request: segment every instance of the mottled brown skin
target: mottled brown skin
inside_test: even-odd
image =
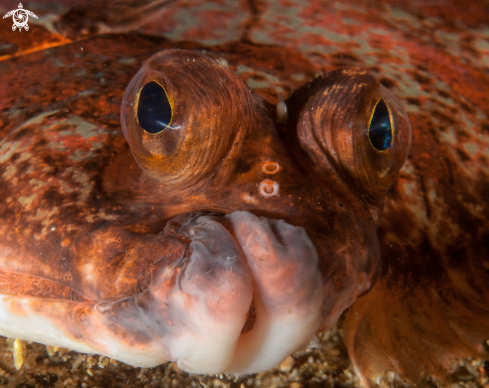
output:
[[[347,320],[349,350],[357,370],[369,379],[384,368],[400,372],[404,378],[417,380],[433,374],[442,378],[462,356],[489,356],[480,352],[483,339],[489,337],[487,301],[488,222],[488,157],[484,147],[473,155],[464,147],[472,143],[483,145],[489,126],[488,80],[484,63],[483,35],[487,4],[454,0],[429,2],[365,1],[352,0],[338,3],[306,2],[300,13],[287,10],[294,3],[275,1],[253,1],[241,3],[236,13],[243,21],[248,11],[242,38],[245,42],[233,42],[210,49],[227,58],[234,70],[239,63],[254,68],[254,73],[242,74],[241,79],[260,79],[260,69],[275,76],[287,95],[302,84],[290,75],[301,72],[308,81],[317,73],[344,66],[365,66],[410,106],[410,118],[413,125],[413,144],[408,162],[387,199],[379,230],[382,270],[376,286],[355,303]],[[4,85],[0,90],[2,105],[17,113],[13,118],[0,111],[1,126],[15,127],[37,113],[64,105],[72,113],[80,114],[92,123],[100,123],[109,131],[118,131],[117,110],[124,88],[141,63],[123,65],[116,60],[132,55],[142,61],[169,44],[149,38],[129,46],[125,37],[119,36],[116,41],[98,48],[83,41],[86,57],[73,47],[67,49],[66,56],[80,63],[75,68],[88,70],[84,77],[73,70],[54,66],[54,61],[43,55],[28,55],[1,65]],[[107,0],[107,7],[88,5],[88,13],[70,12],[59,23],[74,40],[95,32],[101,25],[111,30],[130,29],[135,20],[106,10],[112,3]],[[15,34],[15,44],[0,47],[0,54],[10,56],[47,48],[44,41],[58,43],[62,37],[34,24],[29,35]],[[205,23],[195,28],[194,20],[176,39],[199,40],[203,34],[207,42],[216,35],[208,32],[223,24],[222,9],[217,9],[214,15],[207,13],[202,19]],[[180,4],[175,4],[163,18],[164,33],[180,26],[172,11]],[[276,92],[272,86],[262,86],[260,92],[272,101],[276,101]],[[472,284],[461,292],[461,281],[448,277],[454,270]],[[105,149],[122,154],[125,147],[119,143],[110,145],[107,139]],[[104,100],[76,94],[84,89],[94,90],[93,96],[104,95]],[[180,42],[177,47],[199,48],[199,44]],[[136,12],[136,23],[152,20]],[[444,32],[453,34],[458,43],[455,48]],[[64,60],[63,50],[46,52]],[[100,174],[97,179],[94,190],[102,191]],[[456,331],[446,323],[458,321]],[[47,59],[50,69],[39,67]],[[41,78],[45,89],[40,89],[37,84]],[[278,18],[269,18],[272,8]],[[159,31],[151,26],[145,32]],[[460,342],[459,337],[475,339]],[[411,87],[422,92],[411,94]],[[226,41],[240,38],[232,35]]]
[[[348,318],[349,350],[358,369],[368,377],[385,368],[401,372],[403,376],[417,379],[432,374],[442,376],[451,369],[458,357],[473,355],[488,356],[478,350],[488,332],[486,284],[478,286],[479,294],[463,298],[464,304],[438,309],[440,299],[427,299],[432,289],[444,293],[446,300],[453,301],[450,291],[454,284],[448,281],[445,269],[455,267],[458,274],[466,273],[472,284],[488,278],[484,263],[489,255],[485,241],[487,201],[483,201],[487,179],[484,173],[468,178],[459,161],[449,148],[437,139],[451,125],[459,129],[457,114],[468,109],[487,107],[487,82],[482,72],[444,55],[433,56],[426,47],[418,51],[414,44],[411,49],[412,62],[419,63],[420,72],[427,72],[452,85],[457,94],[455,110],[437,104],[434,112],[424,109],[413,117],[414,143],[410,159],[415,165],[416,184],[420,183],[426,190],[405,192],[404,187],[412,181],[412,174],[401,173],[400,181],[388,198],[385,213],[381,220],[380,238],[383,266],[382,279],[366,296],[359,299]],[[2,131],[17,127],[37,113],[63,107],[70,112],[58,112],[59,117],[76,114],[93,123],[100,123],[106,130],[118,134],[103,138],[106,150],[121,155],[128,151],[121,139],[118,120],[118,105],[125,87],[140,65],[136,62],[129,66],[118,63],[116,59],[126,57],[128,52],[142,61],[158,50],[170,46],[164,42],[147,41],[129,45],[126,38],[118,37],[116,43],[107,44],[106,37],[94,45],[83,41],[84,53],[83,57],[77,46],[67,50],[25,56],[2,64],[2,72],[13,75],[6,80],[9,86],[0,90],[3,105],[20,114],[8,119],[6,113],[1,113]],[[311,79],[317,69],[300,56],[283,48],[250,46],[234,44],[218,48],[231,63],[257,64],[267,69],[275,69],[288,87],[297,88],[298,82],[286,75],[302,71]],[[69,161],[97,178],[87,188],[95,193],[86,199],[90,206],[86,208],[83,204],[73,205],[71,213],[55,215],[61,226],[74,215],[89,214],[106,183],[87,158],[86,163]],[[447,316],[452,320],[460,316],[470,316],[470,321],[460,322],[459,333],[474,333],[475,340],[468,346],[459,342],[453,330],[447,328]],[[432,231],[415,216],[412,209],[420,201],[432,225],[444,225],[441,232]],[[87,75],[75,75],[73,68],[54,67],[54,56],[64,61],[65,56],[80,61],[77,69],[86,69]],[[438,94],[432,81],[414,73],[411,81],[432,94],[434,102]],[[448,203],[443,214],[428,194],[432,180],[436,183],[437,195]],[[472,162],[460,143],[453,147],[470,168]],[[91,142],[75,139],[73,146],[87,151],[91,150]],[[51,175],[56,169],[59,156],[54,159],[46,158],[42,165],[52,165]],[[337,67],[349,62],[345,52],[343,62],[334,56],[330,59]],[[412,325],[419,313],[430,318],[418,325]],[[103,99],[77,94],[87,89],[92,91],[92,96],[104,95]],[[48,72],[37,66],[45,60],[52,65]],[[463,225],[460,233],[452,234],[450,225]],[[431,117],[440,117],[444,124],[438,129]],[[382,83],[395,87],[396,82],[382,77]],[[481,206],[478,216],[474,216],[471,206]],[[267,98],[275,98],[273,91],[263,90]],[[197,48],[194,44],[180,43],[179,47]],[[80,182],[75,181],[76,193],[82,193]],[[52,81],[46,75],[55,70],[57,76]],[[463,313],[467,306],[477,314]],[[471,130],[483,133],[485,126]],[[42,90],[38,85],[40,78],[44,81]],[[483,155],[479,163],[488,165]],[[145,231],[137,225],[132,231]],[[385,354],[397,363],[387,362]],[[473,104],[472,108],[464,105],[467,100]],[[106,84],[100,84],[100,77],[105,78]],[[37,32],[31,37],[36,39],[41,35]],[[108,66],[111,70],[100,75]],[[421,333],[425,340],[419,341]],[[26,92],[19,95],[18,89]],[[31,194],[27,186],[25,193]]]
[[[67,58],[56,79],[44,81],[36,95],[29,93],[19,101],[12,88],[20,88],[12,83],[0,96],[4,106],[24,106],[32,120],[18,121],[13,108],[2,118],[3,160],[0,246],[2,250],[2,294],[31,295],[35,287],[45,299],[84,301],[73,310],[58,310],[49,303],[39,302],[39,310],[51,317],[72,314],[79,323],[94,303],[120,303],[124,311],[123,298],[145,292],[156,268],[174,267],[187,251],[188,238],[167,222],[176,216],[189,217],[196,212],[228,213],[240,209],[304,227],[318,251],[325,292],[322,328],[328,328],[334,324],[344,309],[369,288],[379,268],[379,253],[376,232],[383,199],[404,161],[410,142],[409,122],[398,102],[371,75],[360,69],[344,69],[328,74],[301,88],[289,100],[290,120],[277,128],[266,104],[251,94],[236,76],[213,59],[193,52],[173,51],[164,54],[164,60],[155,62],[155,71],[146,73],[143,83],[156,79],[163,85],[172,102],[174,124],[187,134],[168,137],[168,132],[149,136],[135,123],[135,113],[127,113],[131,151],[125,143],[115,115],[123,84],[117,62],[108,63],[113,68],[97,86],[85,90],[83,79],[88,75],[96,77],[97,65],[90,53],[109,46],[112,38],[107,37],[85,42],[82,55],[77,43],[57,50],[47,60]],[[381,152],[374,150],[368,139],[368,121],[379,98],[383,98],[389,106],[394,131],[392,148]],[[130,51],[145,59],[153,49],[151,43],[117,38],[119,52]],[[128,324],[119,325],[121,318],[113,308],[110,318],[130,343],[145,342],[145,334]],[[263,197],[257,186],[268,179],[279,183],[279,196]],[[83,58],[83,74],[73,75],[70,62],[73,55]],[[36,85],[37,72],[15,78],[26,88]],[[280,164],[278,171],[271,174],[265,166],[271,162]],[[22,285],[13,282],[18,273],[27,278]],[[65,328],[76,337],[83,336],[74,326]],[[47,54],[37,53],[30,56],[34,64]],[[86,108],[98,97],[100,104],[94,111]],[[43,93],[55,97],[48,108]]]

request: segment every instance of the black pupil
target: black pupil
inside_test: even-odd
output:
[[[141,91],[139,97],[138,110],[137,115],[140,126],[146,131],[150,133],[155,134],[160,132],[167,128],[170,123],[172,115],[171,105],[163,88],[157,82],[151,81],[144,86]]]
[[[369,132],[369,137],[372,144],[377,150],[381,151],[386,149],[390,147],[392,140],[392,131],[388,109],[384,101],[380,99],[376,106],[370,123]]]

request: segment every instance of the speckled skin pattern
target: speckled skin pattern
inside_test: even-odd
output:
[[[0,117],[3,128],[36,125],[36,118],[55,123],[65,109],[79,118],[70,124],[79,127],[79,160],[72,162],[83,164],[83,156],[108,139],[97,133],[97,121],[114,129],[118,127],[118,109],[125,85],[141,64],[139,58],[171,46],[212,51],[225,58],[252,91],[261,93],[273,103],[279,91],[288,96],[293,90],[319,73],[347,65],[364,66],[406,104],[413,128],[413,143],[409,158],[386,202],[379,230],[382,264],[382,277],[371,292],[357,301],[347,317],[347,341],[351,355],[363,369],[393,369],[415,379],[432,374],[442,376],[441,364],[449,371],[454,365],[452,356],[486,355],[483,343],[489,336],[487,312],[488,225],[488,96],[489,30],[482,16],[487,14],[487,5],[452,2],[428,5],[413,3],[405,7],[393,2],[335,2],[331,4],[271,1],[240,4],[240,11],[225,3],[193,4],[186,2],[163,5],[161,17],[169,22],[126,26],[181,42],[171,44],[155,39],[140,51],[127,53],[117,49],[116,44],[106,49],[106,56],[90,57],[86,42],[78,42],[80,47],[67,61],[59,53],[58,68],[35,73],[35,65],[54,52],[43,47],[108,31],[124,32],[121,23],[115,26],[105,19],[97,24],[89,17],[74,18],[66,7],[52,12],[66,15],[53,24],[41,21],[33,25],[28,39],[18,33],[14,39],[3,23],[1,32],[4,60],[0,65],[2,82],[20,94],[6,96],[11,102],[7,112],[19,112],[8,118],[4,111]],[[90,89],[90,82],[104,89],[104,98],[97,101],[97,110],[82,93]],[[90,60],[98,70],[89,73],[70,72],[67,63]],[[78,191],[90,181],[75,171],[66,171]],[[56,84],[56,93],[31,81],[33,76]],[[30,73],[29,77],[8,77],[13,68]],[[69,74],[70,89],[63,88],[63,81]],[[36,14],[41,15],[42,3],[36,8],[28,4]],[[118,77],[105,77],[106,67]],[[46,163],[46,175],[56,165]],[[390,361],[383,358],[382,351],[391,353]],[[26,203],[33,194],[25,193],[22,200]],[[30,51],[39,49],[44,53],[26,55]],[[6,146],[2,150],[6,161],[9,152]],[[355,347],[370,356],[367,361]],[[2,3],[2,12],[12,9]],[[73,19],[86,21],[75,25]],[[32,233],[43,233],[42,227]]]

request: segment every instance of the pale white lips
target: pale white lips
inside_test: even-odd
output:
[[[186,228],[192,253],[175,267],[163,266],[158,269],[147,291],[126,299],[92,305],[85,303],[65,301],[44,301],[37,299],[0,295],[0,334],[68,348],[84,352],[102,354],[135,366],[149,367],[175,360],[181,369],[194,373],[229,373],[237,375],[260,372],[278,364],[290,354],[308,343],[319,328],[323,298],[323,281],[318,269],[318,258],[315,248],[303,228],[290,225],[285,222],[256,216],[247,212],[234,212],[218,219],[206,216],[195,219]],[[250,332],[241,333],[253,300],[255,305],[256,319]]]

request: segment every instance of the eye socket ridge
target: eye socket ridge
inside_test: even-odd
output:
[[[369,140],[371,144],[376,150],[381,152],[391,147],[393,134],[393,129],[391,113],[387,105],[383,99],[379,99],[376,104],[369,119],[368,128]]]
[[[136,116],[139,126],[146,132],[150,134],[156,134],[160,133],[169,127],[173,119],[173,102],[163,86],[158,82],[154,80],[144,84],[137,96],[136,109]]]

